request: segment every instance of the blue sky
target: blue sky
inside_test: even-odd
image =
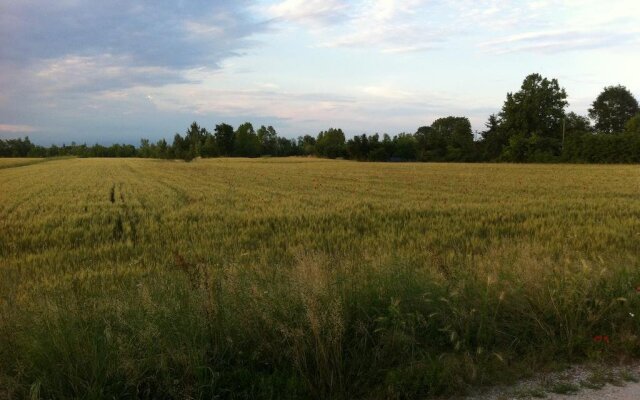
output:
[[[551,0],[529,1],[470,0],[258,0],[173,1],[89,0],[0,0],[0,139],[27,135],[41,144],[69,142],[108,143],[119,142],[136,143],[143,137],[155,140],[184,131],[193,119],[210,129],[218,122],[272,124],[282,136],[294,137],[332,127],[342,127],[347,134],[412,132],[437,118],[450,115],[467,116],[479,131],[490,114],[499,111],[507,92],[517,90],[526,75],[535,72],[558,79],[569,95],[570,110],[586,116],[589,105],[606,85],[623,84],[640,98],[640,3],[636,0]]]

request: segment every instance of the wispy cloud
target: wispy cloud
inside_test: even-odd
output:
[[[640,45],[640,30],[623,32],[607,30],[586,31],[582,30],[568,30],[562,31],[532,32],[510,36],[480,44],[480,48],[493,53],[500,54],[519,52],[552,53],[578,50],[623,47],[630,45]]]
[[[4,133],[23,134],[36,132],[38,129],[32,126],[26,125],[3,124],[0,124],[0,132]]]
[[[637,21],[629,16],[640,13],[640,3],[633,0],[612,0],[606,3],[599,0],[539,0],[535,1],[469,0],[389,0],[321,1],[283,0],[267,8],[267,13],[272,16],[285,18],[289,22],[305,26],[311,21],[320,47],[369,47],[379,49],[382,53],[393,54],[426,51],[443,48],[450,42],[463,38],[476,43],[481,50],[495,53],[522,52],[550,52],[577,49],[589,49],[638,43]]]

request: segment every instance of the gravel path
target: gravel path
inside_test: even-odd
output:
[[[481,395],[468,396],[465,400],[516,400],[542,398],[550,400],[640,400],[640,364],[615,367],[591,366],[575,366],[564,372],[541,375],[509,387],[496,387]],[[594,386],[601,387],[597,389],[587,388]]]
[[[574,395],[563,395],[551,394],[545,399],[552,400],[565,400],[569,399],[580,400],[640,400],[640,383],[627,383],[625,387],[620,387],[609,385],[606,386],[601,389],[597,390],[586,389]]]

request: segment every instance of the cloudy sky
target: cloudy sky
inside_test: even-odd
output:
[[[533,71],[558,80],[569,93],[570,109],[585,115],[590,104],[605,85],[623,84],[640,98],[640,0],[549,0],[531,1],[487,0],[147,0],[0,0],[0,138],[29,135],[37,143],[45,144],[75,141],[107,144],[115,142],[137,143],[142,136],[154,140],[184,131],[193,119],[211,129],[217,122],[271,124],[284,136],[294,137],[332,127],[342,127],[347,134],[414,132],[416,128],[446,115],[469,116],[475,129],[481,129],[488,115],[499,110],[508,91],[517,91],[524,77]]]

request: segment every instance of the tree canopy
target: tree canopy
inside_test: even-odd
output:
[[[626,87],[620,85],[606,87],[598,96],[589,110],[589,115],[595,122],[595,127],[598,132],[610,134],[623,132],[626,124],[632,117],[640,111],[638,102]]]

